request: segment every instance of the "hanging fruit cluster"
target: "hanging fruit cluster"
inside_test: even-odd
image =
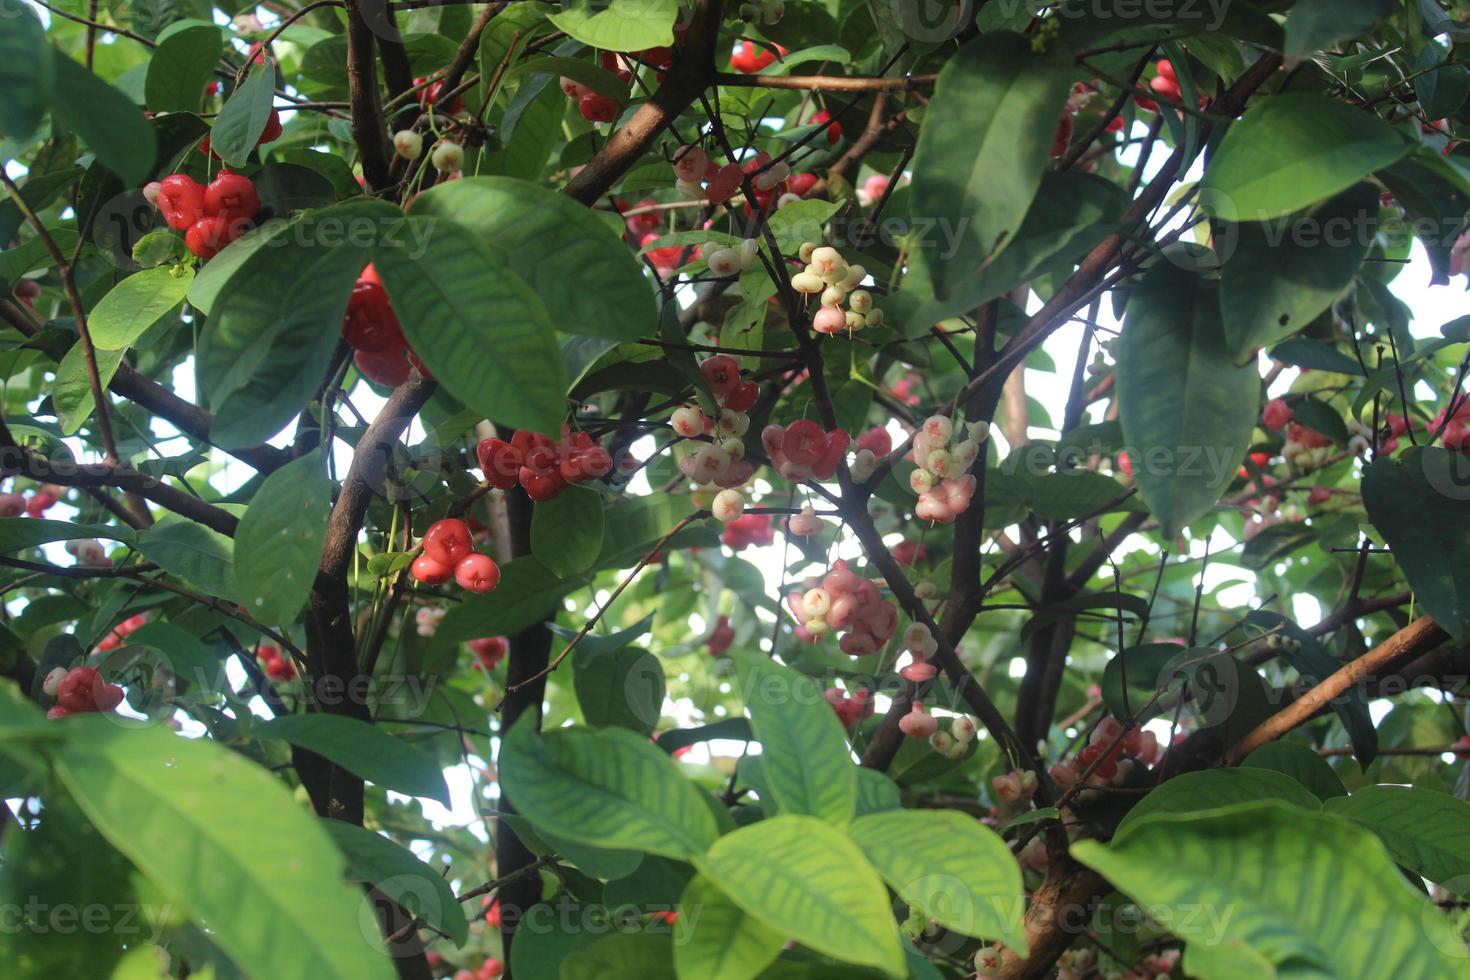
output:
[[[349,300],[342,327],[342,336],[354,350],[354,363],[362,375],[372,381],[390,387],[395,387],[407,381],[414,367],[427,377],[429,372],[407,344],[399,321],[374,266],[369,263],[359,276]]]
[[[145,188],[145,196],[156,205],[170,228],[185,232],[185,243],[190,252],[202,259],[209,259],[249,229],[261,206],[258,193],[251,179],[227,170],[222,170],[206,187],[185,173],[175,173]]]
[[[465,590],[481,594],[491,592],[498,584],[501,575],[498,566],[490,556],[473,551],[473,537],[467,524],[460,519],[448,518],[436,522],[427,529],[420,543],[420,553],[410,566],[410,573],[420,582],[427,585],[444,584],[452,578]]]
[[[612,461],[608,452],[585,432],[569,433],[564,426],[562,439],[556,442],[543,435],[523,430],[517,431],[509,442],[493,437],[482,440],[477,447],[477,458],[487,482],[498,489],[507,490],[519,484],[532,499],[539,502],[555,498],[570,485],[601,478],[611,471]]]

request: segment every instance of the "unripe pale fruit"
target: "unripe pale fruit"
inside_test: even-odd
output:
[[[703,413],[698,408],[691,406],[684,406],[672,412],[671,425],[677,434],[686,438],[692,438],[703,433],[705,420]]]
[[[819,275],[826,277],[841,267],[841,275],[845,276],[847,267],[839,252],[831,246],[821,246],[814,249],[809,260]],[[840,276],[836,281],[841,281]]]
[[[867,274],[864,266],[860,264],[851,264],[848,269],[841,284],[843,288],[850,290],[855,289],[863,280]]]
[[[717,494],[711,506],[711,513],[718,520],[722,522],[728,522],[740,517],[744,510],[745,500],[742,494],[738,490],[732,489],[726,489]]]
[[[707,154],[698,144],[684,146],[676,155],[674,166],[676,177],[680,180],[696,183],[702,178],[708,168],[709,160]]]
[[[802,604],[803,610],[810,618],[821,618],[826,616],[832,606],[832,596],[825,588],[815,588],[806,591],[802,597]]]
[[[413,130],[405,129],[395,133],[393,137],[393,143],[396,153],[403,158],[410,160],[416,160],[422,154],[423,144],[422,136]]]
[[[57,667],[50,671],[46,676],[43,682],[43,692],[49,696],[56,696],[58,690],[62,680],[66,677],[68,670],[63,667]]]
[[[900,730],[909,737],[927,739],[937,731],[937,720],[928,714],[921,703],[915,702],[911,707],[910,712],[901,719],[899,723]]]
[[[817,243],[811,242],[803,242],[799,248],[798,255],[799,259],[804,263],[810,263],[815,252],[821,246]]]
[[[866,481],[873,473],[876,467],[877,461],[876,457],[870,449],[859,449],[855,455],[850,467],[851,476],[859,482]]]
[[[743,412],[727,409],[722,410],[716,427],[722,434],[734,436],[743,436],[749,429],[749,417]]]
[[[497,564],[486,554],[472,553],[462,558],[455,566],[455,579],[460,586],[468,591],[483,594],[490,592],[498,585],[501,574]]]
[[[143,188],[143,195],[149,204],[156,207],[162,184],[158,181],[149,181]]]
[[[953,424],[948,417],[935,415],[928,418],[923,424],[923,430],[932,442],[939,444],[947,444],[953,433]]]
[[[738,251],[742,270],[750,268],[756,263],[759,252],[759,242],[755,239],[746,239],[741,242]]]
[[[922,494],[930,492],[936,483],[935,478],[928,470],[916,468],[910,475],[910,486],[915,493]]]
[[[849,308],[855,312],[862,314],[868,313],[873,307],[872,295],[865,290],[855,290],[848,297],[848,302]]]
[[[916,597],[923,599],[928,599],[934,597],[937,592],[937,587],[932,581],[922,581],[916,585],[914,589]]]
[[[741,270],[740,259],[736,252],[728,248],[721,248],[708,255],[707,262],[710,272],[716,276],[723,278],[737,275]]]
[[[935,449],[928,454],[924,461],[924,468],[930,472],[939,475],[946,475],[952,457],[947,449]]]
[[[431,162],[436,169],[444,173],[454,173],[462,170],[464,161],[464,151],[460,145],[451,141],[446,140],[438,142],[431,154]]]
[[[847,292],[838,285],[828,285],[823,290],[820,299],[820,303],[824,306],[840,306],[848,297]]]
[[[951,733],[958,742],[967,743],[975,737],[977,730],[976,720],[967,715],[962,715],[955,718],[951,724]]]
[[[936,751],[942,754],[947,755],[952,751],[956,741],[948,733],[936,731],[929,739],[932,748]]]
[[[827,287],[819,275],[806,271],[794,275],[791,280],[792,288],[804,294],[814,294],[823,292]]]

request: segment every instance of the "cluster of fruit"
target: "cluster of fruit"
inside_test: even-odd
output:
[[[844,631],[838,643],[842,652],[854,657],[872,654],[888,642],[896,633],[899,619],[897,609],[892,603],[882,599],[875,581],[857,574],[840,558],[823,579],[809,579],[804,589],[791,591],[786,597],[787,605],[799,622],[795,634],[805,642],[815,642],[829,632]]]
[[[868,688],[859,688],[851,694],[834,687],[825,690],[822,696],[832,708],[843,728],[852,728],[874,713],[874,701]]]
[[[247,177],[222,169],[206,187],[187,174],[175,173],[144,187],[144,196],[158,208],[169,228],[185,232],[185,244],[190,252],[202,259],[209,259],[245,232],[262,207],[254,183]]]
[[[430,161],[437,171],[444,175],[446,179],[456,179],[461,176],[464,163],[464,149],[460,143],[448,138],[442,138],[436,142],[431,152]],[[392,140],[396,155],[410,161],[417,160],[423,152],[423,137],[412,129],[405,129],[394,132]]]
[[[481,594],[493,591],[500,579],[500,569],[491,557],[473,550],[473,537],[467,524],[460,519],[446,518],[436,522],[427,529],[420,543],[420,553],[410,565],[410,573],[420,582],[427,585],[441,585],[453,578],[465,590]]]
[[[115,627],[99,641],[95,648],[96,652],[106,652],[122,647],[127,636],[143,627],[148,622],[146,613],[137,613],[124,620]]]
[[[373,382],[395,388],[407,381],[414,367],[427,377],[428,371],[407,344],[399,321],[374,266],[369,263],[360,274],[349,299],[342,326],[342,336],[354,350],[354,363],[361,374]]]
[[[493,636],[469,640],[467,645],[477,658],[480,667],[488,673],[495,669],[508,652],[508,639],[504,636]]]
[[[25,516],[39,519],[53,506],[58,503],[67,489],[57,484],[43,484],[28,497],[19,491],[0,493],[0,517],[16,517]]]
[[[1168,59],[1159,59],[1155,64],[1155,74],[1148,84],[1151,90],[1167,100],[1177,103],[1181,100],[1182,90],[1177,80],[1175,68]],[[1153,100],[1145,96],[1135,98],[1135,102],[1139,108],[1149,111],[1157,111],[1159,105]]]
[[[967,437],[954,443],[955,427],[948,417],[936,415],[927,418],[914,437],[911,457],[916,467],[910,476],[910,486],[919,497],[914,513],[921,519],[947,525],[967,510],[976,486],[976,478],[968,472],[979,456],[981,445],[988,436],[988,429],[983,422],[970,423]]]
[[[491,957],[483,961],[477,969],[473,970],[466,968],[458,969],[453,975],[453,980],[495,980],[503,974],[503,963],[498,959]]]
[[[756,265],[759,253],[759,243],[753,239],[745,239],[737,245],[729,246],[719,243],[710,243],[703,247],[701,254],[705,260],[711,273],[717,277],[724,278],[736,276]]]
[[[122,701],[124,696],[123,689],[115,684],[105,683],[97,670],[87,666],[80,666],[69,669],[58,667],[49,672],[43,682],[43,692],[56,698],[57,703],[47,711],[47,718],[56,719],[75,714],[107,712],[114,710]]]
[[[774,50],[750,40],[741,40],[736,43],[731,55],[730,64],[735,71],[745,74],[755,74],[775,63],[778,57],[783,57],[789,52],[780,45],[774,45]],[[766,0],[761,4],[762,8],[772,4],[780,6],[780,11],[784,14],[784,0]]]
[[[991,782],[996,798],[1004,804],[1014,804],[1031,798],[1036,792],[1038,785],[1036,774],[1029,770],[1013,770],[992,778]]]
[[[599,54],[599,63],[602,68],[614,75],[625,88],[630,86],[638,66],[642,65],[654,69],[658,81],[662,81],[673,64],[673,48],[659,47],[625,54],[604,51]],[[566,96],[577,103],[578,110],[585,120],[595,123],[611,123],[617,118],[619,104],[617,100],[602,94],[568,77],[562,77],[559,85]]]
[[[699,486],[715,485],[729,492],[717,495],[714,512],[721,521],[732,521],[742,516],[744,499],[736,489],[750,479],[754,471],[752,464],[744,459],[745,447],[743,437],[748,430],[749,418],[746,413],[759,399],[759,386],[753,381],[741,380],[738,361],[727,355],[719,354],[702,361],[700,370],[715,400],[721,407],[719,415],[711,419],[693,404],[676,408],[669,419],[674,432],[685,439],[710,438],[691,454],[679,459],[681,473]]]
[[[854,479],[859,482],[865,481],[873,474],[879,460],[889,454],[893,447],[891,435],[882,426],[875,426],[859,436],[855,442],[857,448],[850,466],[850,471]]]
[[[913,622],[905,630],[903,636],[904,649],[911,655],[911,662],[899,671],[905,680],[918,684],[931,680],[937,675],[937,669],[930,661],[939,646],[928,626],[924,623]]]
[[[958,715],[952,719],[948,732],[936,730],[928,736],[931,747],[940,754],[951,759],[962,759],[969,751],[978,731],[978,726],[975,720],[967,715]]]
[[[543,502],[557,497],[570,485],[601,478],[612,469],[611,455],[586,432],[570,432],[564,427],[562,439],[556,442],[546,436],[525,430],[518,430],[509,442],[499,438],[486,438],[478,444],[476,454],[486,482],[498,489],[509,490],[518,483],[532,500]]]
[[[819,296],[819,309],[813,317],[813,328],[816,332],[831,335],[859,330],[867,326],[880,326],[883,321],[882,311],[874,307],[872,296],[868,291],[858,288],[867,274],[863,266],[856,264],[849,265],[835,248],[811,242],[801,244],[798,255],[806,268],[792,276],[789,284],[799,293]],[[846,312],[840,307],[847,303]]]
[[[1153,732],[1134,727],[1125,736],[1122,723],[1108,715],[1092,731],[1088,743],[1073,760],[1053,764],[1048,771],[1053,781],[1064,791],[1071,789],[1086,770],[1096,764],[1087,782],[1088,786],[1121,785],[1138,765],[1151,766],[1162,758],[1162,748]],[[1089,799],[1088,791],[1084,790],[1078,799]]]
[[[744,514],[736,519],[725,523],[721,538],[723,544],[737,552],[751,546],[768,546],[773,543],[775,532],[774,522],[771,514]]]
[[[772,464],[783,478],[793,481],[817,480],[830,480],[843,460],[850,443],[850,435],[842,428],[825,431],[817,422],[807,419],[798,419],[785,426],[772,424],[765,427],[760,437]]]
[[[284,657],[281,650],[273,644],[261,643],[257,650],[257,660],[267,676],[272,680],[279,681],[290,681],[296,677],[296,671],[293,663],[288,659]]]
[[[74,539],[66,542],[64,549],[75,558],[77,566],[84,567],[111,567],[113,563],[107,554],[103,545],[97,539]]]

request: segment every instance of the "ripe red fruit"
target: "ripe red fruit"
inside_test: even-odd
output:
[[[499,438],[488,438],[481,441],[477,447],[477,458],[487,482],[498,489],[507,490],[515,486],[520,469],[524,462],[524,456],[521,450]]]
[[[1125,123],[1122,116],[1112,116],[1104,126],[1104,132],[1112,134],[1121,133],[1124,129]]]
[[[1264,408],[1262,414],[1262,424],[1265,429],[1274,431],[1282,428],[1288,424],[1293,418],[1292,410],[1283,399],[1277,398],[1269,401]]]
[[[167,225],[174,230],[184,231],[205,216],[204,187],[187,174],[171,174],[160,182],[157,205]]]
[[[492,927],[497,928],[501,925],[502,917],[500,904],[497,898],[488,903],[484,917],[486,924]]]
[[[503,658],[508,651],[508,639],[503,636],[496,636],[476,639],[468,642],[469,648],[477,657],[486,671],[493,670]]]
[[[826,133],[827,140],[831,144],[836,144],[841,140],[843,132],[841,124],[837,122],[833,122],[831,113],[826,108],[816,112],[811,119],[811,124],[820,125],[831,123],[827,126]]]
[[[71,669],[62,680],[57,690],[58,705],[67,711],[73,713],[98,711],[99,697],[105,698],[104,690],[105,686],[98,672],[92,667],[80,666]],[[115,707],[117,702],[113,702],[111,706]]]
[[[610,123],[617,118],[618,105],[615,100],[594,92],[586,92],[578,100],[578,110],[584,118],[595,123]]]
[[[552,499],[560,494],[565,489],[567,482],[557,467],[545,472],[539,472],[529,466],[523,466],[519,473],[519,479],[523,488],[532,500],[542,502]]]
[[[742,41],[737,43],[730,59],[731,67],[740,73],[753,74],[774,63],[777,57],[776,53],[751,41]],[[778,44],[775,49],[783,56],[788,52]]]
[[[185,236],[185,243],[190,252],[203,259],[210,259],[236,238],[244,229],[244,223],[217,215],[202,218],[193,223],[188,229]]]
[[[455,578],[459,585],[469,591],[481,594],[489,593],[498,585],[500,578],[500,571],[495,561],[486,554],[472,553],[459,560],[455,567]]]
[[[37,517],[42,515],[57,503],[57,496],[42,490],[32,495],[26,502],[25,509],[27,516]]]
[[[722,354],[718,354],[700,363],[700,370],[716,397],[722,398],[730,393],[740,382],[740,370],[738,362],[732,357]]]
[[[439,100],[445,91],[443,79],[418,90],[418,99],[421,106],[426,107],[432,104],[437,110],[453,114],[460,112],[463,107],[463,99],[457,95],[448,102],[441,105]],[[422,85],[426,80],[428,76],[422,76],[414,79],[414,85]]]
[[[428,555],[420,554],[412,563],[410,567],[410,573],[417,580],[427,585],[435,585],[444,584],[454,577],[454,566],[441,563]]]
[[[819,178],[815,173],[805,172],[791,175],[787,182],[788,192],[804,198],[812,191],[819,182]]]
[[[404,356],[404,349],[400,348],[377,352],[358,350],[354,355],[354,363],[362,375],[371,381],[390,387],[396,387],[407,381],[411,373],[411,366]]]
[[[1074,131],[1074,123],[1071,114],[1064,112],[1060,118],[1054,134],[1053,143],[1051,149],[1051,157],[1062,157],[1069,147]]]
[[[426,530],[421,542],[422,553],[440,564],[453,566],[472,553],[473,549],[472,535],[467,524],[460,519],[448,518],[434,523]]]
[[[261,207],[258,193],[252,181],[245,176],[223,170],[204,190],[204,207],[207,215],[222,217],[233,221],[253,219]]]
[[[1323,448],[1333,445],[1332,439],[1298,422],[1292,422],[1288,429],[1288,439],[1308,448]]]
[[[1318,484],[1313,486],[1308,496],[1308,503],[1311,505],[1320,505],[1328,502],[1331,498],[1331,493],[1329,489],[1322,485]]]
[[[375,277],[368,279],[369,265],[354,287],[343,322],[343,336],[354,349],[376,353],[401,349],[404,343],[403,333],[386,291]]]
[[[753,381],[741,381],[734,386],[725,397],[724,407],[732,411],[743,412],[747,411],[755,405],[760,393],[759,385]]]

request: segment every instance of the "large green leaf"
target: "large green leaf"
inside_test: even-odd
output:
[[[324,820],[321,824],[347,858],[350,872],[358,880],[371,884],[412,914],[420,916],[429,924],[446,933],[457,946],[463,946],[468,937],[468,924],[463,907],[445,878],[404,847],[373,831],[337,820]]]
[[[203,525],[172,515],[167,515],[152,527],[138,532],[136,546],[139,552],[164,570],[197,586],[212,596],[228,597],[233,595],[232,555],[233,545],[231,539]]]
[[[428,798],[449,805],[449,791],[442,772],[433,759],[379,727],[344,715],[317,713],[282,716],[253,727],[250,734],[255,738],[282,740],[320,755],[375,785],[407,795]]]
[[[786,813],[728,833],[695,862],[700,871],[744,911],[769,928],[790,937],[820,953],[850,963],[876,967],[892,977],[905,976],[904,956],[883,882],[856,845],[842,831],[815,817]]]
[[[1331,46],[1337,41],[1367,33],[1380,21],[1392,15],[1399,5],[1396,0],[1296,0],[1285,23],[1285,53],[1294,56],[1306,55]]]
[[[595,727],[618,726],[647,735],[658,723],[665,695],[665,678],[660,660],[642,648],[625,646],[614,650],[587,649],[583,642],[575,650],[573,660],[573,680],[578,702],[585,720]]]
[[[1347,791],[1336,771],[1314,750],[1307,746],[1285,741],[1275,741],[1262,746],[1254,751],[1239,764],[1244,768],[1257,768],[1284,774],[1309,790],[1322,802],[1336,796],[1347,796]]]
[[[496,265],[507,267],[533,288],[560,332],[625,340],[656,335],[658,316],[654,294],[639,264],[609,225],[570,197],[528,182],[505,177],[485,177],[442,183],[415,199],[412,214],[460,223],[472,229],[484,241]]]
[[[677,0],[575,0],[549,18],[558,28],[577,40],[596,48],[613,51],[636,51],[653,47],[667,46],[673,43],[673,27],[679,11]]]
[[[55,75],[54,98],[51,108],[53,117],[75,132],[88,149],[92,150],[101,164],[128,184],[135,185],[146,179],[154,164],[157,151],[154,129],[135,104],[119,90],[58,50],[52,48]]]
[[[764,924],[744,911],[705,876],[696,876],[688,884],[679,903],[679,923],[686,923],[687,937],[674,945],[674,962],[679,980],[754,980],[778,957],[785,943],[785,933]]]
[[[223,39],[218,27],[195,23],[164,32],[148,62],[144,89],[146,105],[154,112],[198,112],[202,106],[206,86],[213,77],[213,72],[219,61]]]
[[[1071,60],[1058,44],[1046,57],[1033,52],[1029,39],[1013,34],[986,34],[966,44],[941,70],[915,153],[910,211],[917,240],[909,242],[911,251],[923,251],[937,297],[948,299],[985,268],[1016,235],[1042,181],[1055,131],[1072,76]]]
[[[1400,876],[1375,836],[1348,821],[1275,802],[1257,802],[1192,815],[1157,814],[1140,821],[1109,847],[1095,841],[1075,841],[1071,850],[1076,859],[1098,871],[1187,943],[1184,972],[1208,980],[1240,977],[1238,961],[1247,951],[1275,966],[1278,976],[1361,976],[1366,962],[1381,976],[1451,977],[1463,975],[1462,962],[1451,958],[1450,951],[1461,947],[1444,917]]]
[[[969,815],[951,810],[898,810],[861,816],[847,829],[850,836],[884,878],[904,900],[931,919],[962,934],[1004,942],[1024,954],[1028,947],[1023,923],[1024,893],[1019,864],[1001,837]]]
[[[365,896],[344,882],[344,861],[317,820],[295,802],[279,780],[241,755],[206,739],[184,739],[161,727],[127,731],[110,719],[95,717],[68,719],[72,735],[55,759],[57,775],[92,823],[168,897],[209,928],[211,937],[246,974],[283,980],[390,980],[396,975],[380,938],[364,930],[359,911]],[[262,831],[269,828],[270,846],[262,847]]]
[[[1207,512],[1233,477],[1249,443],[1256,416],[1259,383],[1254,365],[1236,367],[1226,347],[1216,284],[1164,260],[1147,273],[1128,303],[1126,322],[1118,351],[1117,386],[1119,414],[1136,484],[1168,539]]]
[[[1263,768],[1225,768],[1185,773],[1167,780],[1149,792],[1126,815],[1114,837],[1118,839],[1148,816],[1160,813],[1195,813],[1258,800],[1277,800],[1314,812],[1320,809],[1320,801],[1311,791],[1287,775]]]
[[[34,12],[27,7],[17,7],[9,12],[6,30],[0,33],[0,88],[7,96],[0,100],[0,131],[13,139],[23,139],[29,136],[39,124],[51,99],[56,73],[52,48],[47,42],[44,30]]]
[[[538,735],[529,716],[514,726],[506,737],[499,762],[501,784],[508,799],[538,827],[568,839],[604,847],[640,850],[685,860],[706,851],[718,833],[713,815],[697,788],[681,776],[669,757],[644,737],[622,728],[601,729],[567,728]]]
[[[500,423],[558,436],[567,410],[565,370],[550,316],[536,293],[518,275],[498,264],[485,244],[463,225],[437,218],[403,218],[386,229],[383,241],[374,252],[375,262],[410,346],[440,383],[463,404]]]
[[[1325,812],[1346,818],[1376,833],[1397,863],[1436,883],[1446,883],[1457,877],[1470,876],[1470,804],[1447,794],[1413,787],[1376,785],[1362,788],[1351,795],[1331,798],[1324,806]]]
[[[546,566],[563,577],[579,574],[592,568],[602,547],[604,532],[603,497],[592,490],[581,487],[570,487],[555,498],[537,503],[533,513],[531,528],[532,553]]]
[[[1415,94],[1426,117],[1432,120],[1451,116],[1457,113],[1470,95],[1470,71],[1462,62],[1449,62],[1446,50],[1439,45],[1430,43],[1423,46],[1415,58],[1414,65],[1417,73],[1413,79]],[[1392,4],[1392,0],[1371,0],[1381,2]]]
[[[1438,447],[1415,447],[1388,458],[1380,458],[1364,468],[1361,489],[1368,516],[1388,544],[1399,567],[1422,606],[1445,631],[1460,639],[1470,633],[1470,565],[1460,558],[1470,546],[1470,468],[1465,457]]]
[[[1238,362],[1253,361],[1255,348],[1275,343],[1304,329],[1352,284],[1377,232],[1378,191],[1366,182],[1295,218],[1271,222],[1230,225],[1216,233],[1216,239],[1230,242],[1233,247],[1221,271],[1220,299],[1227,340],[1232,355]]]
[[[279,226],[242,262],[213,298],[211,315],[201,331],[197,360],[198,386],[216,413],[212,438],[227,449],[255,445],[275,435],[306,405],[320,386],[339,340],[342,319],[356,279],[370,259],[369,248],[358,243],[374,241],[388,223],[398,220],[397,210],[383,202],[355,202],[310,213],[292,224]]]
[[[321,451],[313,451],[276,470],[260,485],[235,534],[234,565],[235,596],[257,622],[289,624],[302,609],[316,573],[331,511],[333,483],[327,475]]]
[[[74,434],[95,409],[95,401],[87,370],[85,351],[80,341],[70,349],[57,366],[52,393],[53,403],[61,430],[66,435]],[[122,351],[95,350],[94,357],[101,387],[105,390],[112,379],[122,359]]]
[[[565,956],[561,963],[560,980],[671,980],[675,977],[673,960],[674,948],[668,937],[650,932],[615,932]]]
[[[194,278],[193,269],[178,269],[165,265],[135,273],[114,286],[98,303],[88,316],[88,325],[94,345],[105,350],[124,350],[182,302]]]
[[[1201,184],[1201,204],[1215,216],[1232,222],[1258,222],[1280,217],[1341,192],[1403,156],[1411,147],[1385,122],[1369,112],[1317,94],[1289,94],[1263,98],[1229,129],[1207,168]]]
[[[741,694],[751,718],[752,729],[762,748],[761,758],[767,786],[776,812],[812,815],[839,825],[852,819],[857,796],[857,774],[841,723],[822,696],[822,686],[818,680],[771,661],[765,654],[737,653],[735,659],[738,669]]]
[[[221,109],[210,132],[210,148],[228,164],[235,167],[244,165],[268,123],[273,104],[276,75],[274,64],[268,61],[254,66],[245,81],[234,91]]]

